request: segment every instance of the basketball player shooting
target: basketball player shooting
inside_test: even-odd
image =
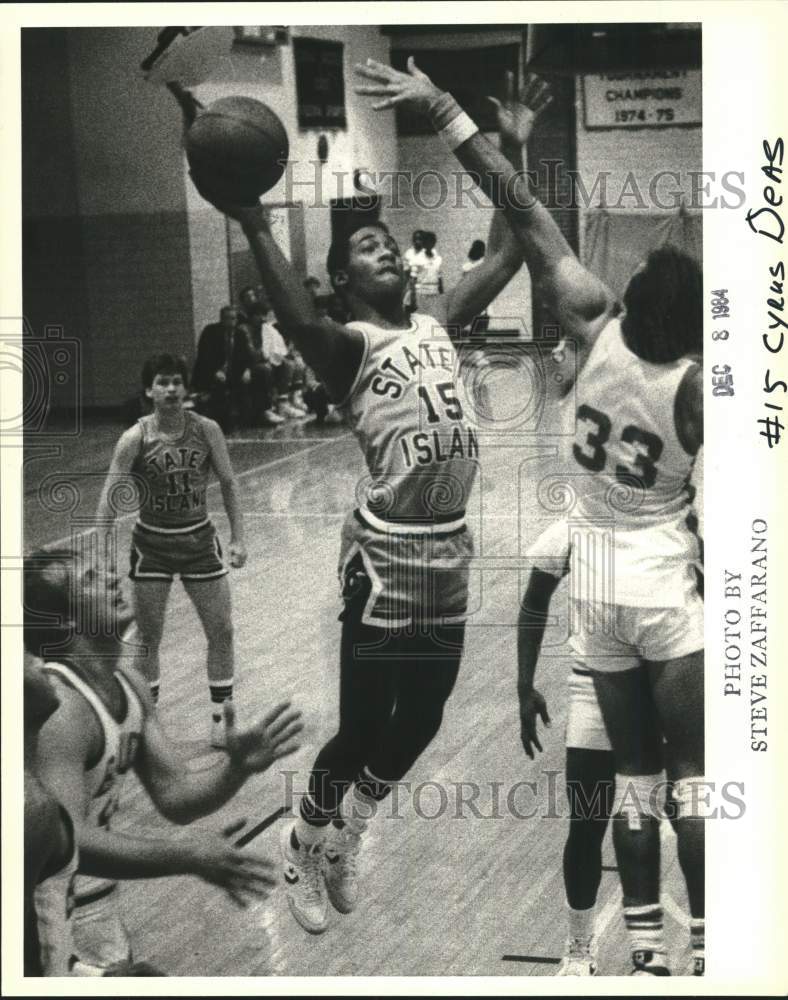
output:
[[[594,488],[579,506],[590,523],[614,516],[615,595],[611,604],[589,603],[581,610],[595,625],[578,636],[583,658],[590,668],[616,763],[616,796],[613,806],[613,835],[624,894],[624,914],[629,932],[635,975],[668,975],[659,892],[659,803],[652,793],[660,784],[658,764],[641,734],[657,723],[665,737],[668,768],[676,783],[678,857],[690,899],[693,974],[704,974],[704,828],[702,818],[704,759],[703,606],[696,583],[696,565],[701,553],[689,481],[703,436],[701,371],[692,357],[702,351],[702,275],[695,260],[668,246],[652,252],[631,279],[620,304],[606,285],[582,266],[553,219],[503,153],[489,143],[451,95],[436,88],[411,57],[406,74],[371,60],[355,69],[364,82],[355,92],[376,98],[375,110],[406,106],[425,115],[465,169],[479,177],[482,189],[506,215],[538,293],[542,295],[577,353],[577,438],[572,452],[577,463],[595,478]],[[632,491],[640,501],[612,509],[606,499],[623,493]],[[591,590],[597,569],[589,559],[581,566]],[[616,635],[601,625],[612,613]],[[643,705],[653,706],[643,718]]]
[[[408,316],[403,301],[408,279],[398,244],[383,222],[362,220],[340,235],[329,249],[327,267],[334,290],[343,300],[353,320],[344,325],[318,316],[297,272],[278,249],[259,204],[247,208],[231,201],[223,178],[193,168],[192,177],[202,196],[242,225],[281,328],[325,385],[332,401],[343,411],[362,448],[369,475],[359,490],[360,504],[347,516],[342,533],[340,572],[344,601],[340,655],[340,729],[318,753],[298,818],[283,830],[282,842],[289,907],[296,920],[310,933],[321,933],[328,927],[329,901],[340,914],[352,912],[358,901],[357,857],[366,825],[393,785],[408,773],[440,728],[444,706],[454,687],[463,648],[472,542],[464,512],[477,473],[478,442],[457,394],[458,360],[448,330],[461,330],[486,308],[522,265],[521,250],[497,212],[486,258],[447,298],[446,326],[418,312]],[[510,155],[518,160],[537,109],[501,114],[501,133]]]

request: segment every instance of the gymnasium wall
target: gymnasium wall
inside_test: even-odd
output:
[[[161,346],[193,357],[196,340],[203,325],[214,320],[229,294],[227,237],[224,219],[201,200],[188,180],[182,151],[180,111],[166,89],[145,83],[137,67],[155,42],[155,28],[86,28],[26,30],[23,43],[23,152],[25,157],[24,226],[24,307],[35,332],[42,332],[45,324],[62,324],[66,336],[78,337],[82,344],[84,404],[89,407],[113,407],[137,391],[141,358]],[[344,42],[347,130],[298,130],[292,45],[269,50],[233,49],[210,81],[195,90],[206,104],[219,96],[242,93],[266,101],[282,118],[291,141],[292,174],[265,197],[266,202],[302,201],[308,272],[327,284],[324,262],[330,239],[330,198],[352,195],[352,172],[357,167],[377,171],[396,168],[397,150],[392,113],[379,116],[353,94],[352,65],[369,57],[386,60],[389,41],[373,26],[294,27],[291,34]],[[317,138],[323,131],[329,136],[329,160],[315,168]]]
[[[25,308],[36,330],[44,323],[61,323],[66,336],[78,336],[82,345],[85,406],[114,406],[138,389],[140,360],[162,346],[191,355],[193,334],[188,233],[181,161],[179,111],[168,94],[145,83],[137,69],[156,33],[146,28],[26,29],[24,45],[24,154],[35,165],[25,170]]]
[[[403,136],[399,138],[399,168],[401,172],[425,177],[415,192],[404,181],[400,188],[400,207],[386,211],[385,216],[403,249],[410,245],[413,229],[433,230],[437,237],[437,251],[443,258],[444,289],[452,288],[460,278],[469,247],[475,239],[487,240],[491,217],[491,204],[476,188],[455,198],[460,183],[454,179],[462,173],[462,169],[454,156],[437,136]],[[510,319],[520,317],[530,330],[530,282],[524,267],[494,301],[488,310],[491,317]],[[449,179],[449,201],[431,209],[441,198],[441,186],[437,179],[428,175],[433,172]],[[497,146],[499,135],[492,133],[487,136]],[[466,191],[473,186],[465,184]]]
[[[698,126],[600,130],[586,129],[583,118],[582,79],[578,76],[576,82],[576,102],[578,110],[577,141],[577,168],[585,188],[592,196],[588,205],[580,198],[579,240],[583,259],[597,267],[618,291],[648,250],[665,242],[675,243],[702,259],[702,224],[696,180],[691,175],[702,170],[702,128]],[[650,194],[649,185],[661,170],[678,174],[678,178],[664,178]],[[602,206],[602,190],[598,182],[604,174],[606,186],[606,205]],[[671,207],[683,197],[686,211]]]

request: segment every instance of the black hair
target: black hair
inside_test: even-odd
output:
[[[61,645],[71,636],[69,622],[72,615],[73,594],[70,574],[76,558],[72,549],[40,549],[25,557],[23,564],[23,639],[25,648],[33,655],[41,657],[44,647]]]
[[[366,219],[358,215],[354,220],[342,228],[341,232],[335,235],[327,255],[326,268],[333,285],[333,278],[337,272],[346,268],[349,261],[349,247],[352,236],[361,229],[370,228],[377,228],[390,236],[390,232],[385,223],[377,219]]]
[[[165,374],[169,375],[176,374],[181,375],[184,385],[188,386],[188,368],[184,356],[177,356],[167,353],[160,353],[147,358],[142,369],[142,384],[144,389],[151,388],[156,375]]]
[[[622,320],[622,333],[629,349],[639,357],[651,363],[666,364],[692,353],[701,353],[703,328],[702,313],[703,280],[701,267],[693,257],[671,245],[665,245],[649,254],[644,268],[633,275],[623,296],[625,314]]]
[[[437,240],[436,234],[431,231],[422,231],[422,239],[424,247],[427,251],[431,251],[435,247]]]
[[[468,259],[473,261],[480,260],[485,256],[486,250],[486,246],[484,241],[480,239],[476,239],[472,243],[468,253]]]

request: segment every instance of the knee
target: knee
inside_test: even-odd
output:
[[[704,819],[711,813],[712,808],[710,800],[710,786],[702,775],[692,775],[677,780],[673,783],[671,796],[675,811],[676,820],[689,819]]]
[[[613,799],[612,816],[626,819],[630,829],[639,829],[641,820],[650,818],[658,820],[665,818],[665,796],[667,783],[661,774],[650,774],[626,775],[618,773],[615,779],[615,793]]]

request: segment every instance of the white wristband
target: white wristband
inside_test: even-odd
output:
[[[439,131],[439,136],[449,149],[453,151],[479,131],[477,126],[467,113],[461,111],[451,122]]]

